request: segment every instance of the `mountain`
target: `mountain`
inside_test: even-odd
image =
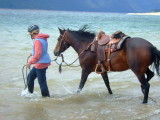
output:
[[[7,9],[36,9],[53,10],[72,11],[84,11],[101,12],[117,12],[121,13],[136,12],[147,12],[156,11],[160,11],[160,0],[0,0],[0,8]]]

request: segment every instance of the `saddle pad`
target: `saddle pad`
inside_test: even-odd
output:
[[[117,50],[121,49],[123,43],[126,39],[131,38],[130,36],[126,36],[124,37],[118,42],[117,46]]]
[[[123,44],[126,39],[131,38],[128,36],[123,37],[118,43],[115,43],[111,44],[110,50],[111,48],[111,53],[116,51],[120,49],[121,49]],[[109,47],[109,46],[110,45],[106,45],[106,46],[105,50],[107,54]]]

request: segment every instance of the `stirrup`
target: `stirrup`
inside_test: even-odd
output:
[[[103,68],[102,64],[98,64],[100,63],[96,64],[95,72],[98,74],[101,74],[105,72],[104,67]],[[97,70],[99,65],[101,70],[102,71],[99,71]]]

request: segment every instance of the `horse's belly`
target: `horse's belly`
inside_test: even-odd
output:
[[[124,71],[129,69],[129,68],[128,64],[122,63],[124,64],[117,64],[111,65],[111,71]]]

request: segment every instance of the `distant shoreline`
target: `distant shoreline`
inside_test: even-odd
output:
[[[86,13],[84,12],[89,13],[105,13],[114,14],[118,14],[115,12],[106,12],[92,11],[73,11],[65,10],[67,11],[63,10],[54,10],[40,9],[18,9],[4,8],[0,8],[0,11],[6,10],[10,11],[11,10],[26,11],[42,11],[55,12],[69,12],[82,13]],[[121,14],[127,14],[125,13],[118,13]]]
[[[27,11],[43,11],[56,12],[75,12],[76,13],[81,12],[86,13],[84,12],[89,13],[103,13],[116,14],[121,14],[134,15],[155,15],[159,16],[160,14],[160,12],[156,12],[144,13],[120,13],[116,12],[118,13],[114,12],[103,12],[89,11],[69,11],[57,10],[53,10],[39,9],[18,9],[4,8],[0,8],[0,11],[6,10],[10,11],[11,10]]]
[[[150,13],[127,13],[130,15],[160,15],[160,12],[152,12]]]

